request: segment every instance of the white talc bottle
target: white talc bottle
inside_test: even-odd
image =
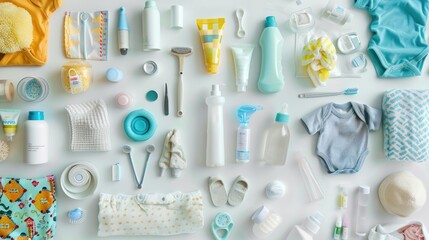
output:
[[[221,96],[220,88],[218,84],[214,84],[211,91],[210,96],[206,98],[206,103],[208,107],[207,137],[206,156],[206,167],[217,167],[224,166],[225,162],[224,130],[223,111],[223,106],[225,102],[225,98]]]
[[[30,164],[42,164],[48,162],[48,125],[44,118],[44,112],[38,111],[30,111],[28,116],[28,120],[24,123],[25,135],[25,163]]]
[[[143,51],[155,51],[160,50],[160,14],[158,9],[154,0],[147,0],[145,3],[145,7],[143,11],[142,20],[143,43]]]

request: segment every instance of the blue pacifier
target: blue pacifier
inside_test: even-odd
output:
[[[216,240],[225,240],[229,237],[231,229],[232,229],[233,225],[234,225],[231,217],[228,213],[224,212],[219,212],[215,217],[212,222],[211,225],[211,229],[212,233]],[[223,234],[220,237],[219,234]]]

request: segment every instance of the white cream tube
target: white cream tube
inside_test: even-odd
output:
[[[20,110],[10,109],[0,109],[0,116],[2,121],[4,133],[8,142],[11,142],[16,133],[16,131],[20,114]]]
[[[254,47],[254,45],[237,45],[239,46],[235,46],[231,47],[232,52],[234,61],[235,69],[236,80],[237,92],[246,92],[246,88],[248,84],[251,60]]]

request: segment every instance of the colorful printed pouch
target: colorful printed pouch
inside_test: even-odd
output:
[[[108,11],[98,11],[94,12],[66,12],[64,19],[64,45],[66,57],[70,59],[85,59],[107,61],[108,49]]]
[[[384,137],[384,146],[385,156],[390,160],[407,160],[419,162],[426,161],[429,157],[429,143],[427,140],[429,137],[429,90],[401,90],[396,89],[385,92],[383,100],[383,115]]]
[[[55,234],[56,218],[55,178],[51,175],[46,177],[31,179],[8,178],[0,177],[0,239],[30,240],[39,240],[52,239]]]

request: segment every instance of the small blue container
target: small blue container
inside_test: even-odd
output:
[[[42,101],[49,95],[49,91],[50,91],[48,82],[43,78],[39,77],[26,77],[22,79],[18,82],[17,88],[18,94],[20,98],[27,102],[38,102]]]

